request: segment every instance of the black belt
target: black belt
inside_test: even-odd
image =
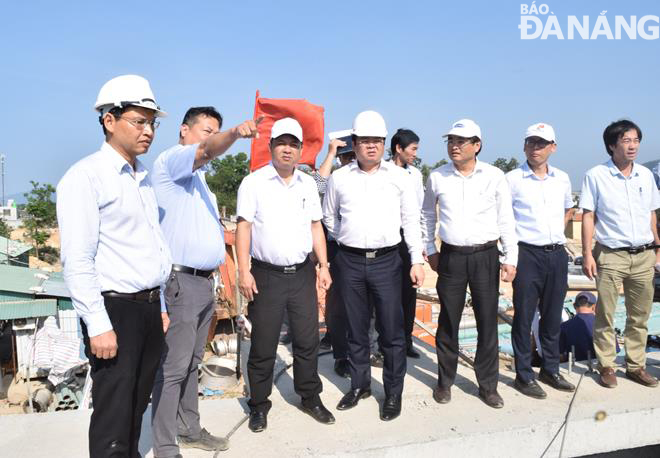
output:
[[[369,249],[357,248],[339,244],[339,249],[352,253],[361,255],[367,258],[372,259],[381,256],[390,252],[398,249],[398,245],[386,247],[375,249]]]
[[[535,245],[523,242],[518,242],[520,246],[522,246],[528,248],[542,250],[546,252],[551,252],[555,251],[564,247],[564,245],[559,243],[544,245]]]
[[[497,242],[496,240],[490,241],[483,244],[474,245],[466,246],[459,246],[450,244],[443,242],[441,245],[441,251],[444,250],[452,251],[465,254],[469,254],[487,250],[488,249],[497,246]]]
[[[172,266],[172,271],[185,273],[190,274],[195,276],[199,276],[208,278],[214,274],[214,270],[205,270],[197,269],[186,266],[174,264]]]
[[[612,248],[606,247],[611,250],[616,251],[625,251],[629,253],[630,254],[638,254],[650,249],[654,249],[658,246],[652,243],[647,244],[634,247],[624,247]]]
[[[307,256],[304,261],[298,264],[287,266],[280,266],[269,263],[253,258],[251,263],[255,266],[282,273],[289,274],[294,274],[303,267],[309,262],[309,256]]]
[[[122,293],[110,290],[111,291],[105,291],[101,293],[103,297],[119,298],[138,301],[142,301],[152,303],[158,300],[160,296],[160,287],[156,287],[152,289],[143,290],[135,293]]]

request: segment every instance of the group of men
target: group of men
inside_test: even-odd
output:
[[[342,373],[351,377],[350,390],[338,401],[337,410],[351,409],[371,394],[369,325],[374,309],[383,359],[384,398],[379,417],[386,422],[400,416],[407,356],[415,356],[410,337],[414,315],[414,289],[423,284],[425,260],[438,274],[437,289],[441,307],[437,334],[438,382],[432,394],[438,403],[449,403],[457,368],[459,325],[469,287],[478,330],[478,345],[474,365],[482,401],[499,409],[497,313],[500,280],[513,283],[515,315],[512,334],[516,361],[516,389],[535,398],[546,397],[531,368],[530,332],[533,315],[538,308],[543,359],[539,380],[557,389],[570,391],[575,388],[559,374],[559,330],[567,280],[564,229],[572,204],[569,176],[547,163],[557,146],[553,127],[542,123],[530,126],[524,139],[525,165],[507,174],[477,159],[482,147],[481,129],[468,118],[455,122],[445,136],[450,163],[431,172],[423,199],[420,175],[411,167],[420,139],[398,131],[410,140],[393,146],[394,161],[383,161],[387,128],[381,114],[367,110],[354,118],[351,138],[353,159],[319,181],[298,170],[304,139],[302,126],[292,117],[274,122],[269,143],[272,162],[244,178],[238,191],[236,242],[240,291],[247,299],[252,329],[248,367],[250,430],[257,432],[266,429],[281,320],[287,313],[292,340],[294,384],[304,411],[321,423],[334,424],[335,418],[319,399],[322,387],[317,364],[319,343],[316,283],[330,292],[333,347]],[[224,239],[216,201],[205,180],[208,162],[225,152],[238,139],[258,136],[260,118],[221,132],[222,116],[212,107],[190,108],[181,123],[179,143],[159,155],[150,174],[136,157],[147,152],[163,113],[144,77],[125,75],[110,80],[101,88],[95,107],[106,138],[99,151],[73,165],[59,183],[57,204],[65,279],[78,313],[92,372],[94,409],[89,432],[90,456],[137,456],[142,416],[151,397],[155,457],[180,456],[180,446],[219,450],[229,448],[226,439],[209,434],[200,424],[197,396],[197,374],[214,308],[213,272],[224,260]],[[582,190],[584,271],[597,279],[599,298],[594,327],[594,341],[604,386],[615,387],[613,317],[620,284],[625,288],[628,317],[625,332],[627,377],[650,387],[658,382],[645,371],[646,326],[653,296],[654,247],[659,243],[655,216],[660,200],[651,172],[635,162],[642,131],[630,121],[620,121],[607,127],[603,138],[611,161],[588,171]],[[435,242],[437,221],[441,245],[439,253]],[[326,185],[321,202],[318,183]]]

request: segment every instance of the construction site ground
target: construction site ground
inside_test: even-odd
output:
[[[378,457],[389,456],[540,457],[565,420],[573,395],[545,387],[549,397],[545,400],[534,400],[521,395],[512,386],[514,374],[508,364],[501,364],[499,390],[505,402],[504,409],[496,410],[485,405],[477,396],[477,387],[473,370],[461,364],[450,404],[440,406],[432,399],[432,390],[436,382],[436,361],[434,348],[418,340],[414,343],[423,354],[420,360],[408,359],[408,371],[405,383],[402,415],[394,421],[384,422],[379,419],[379,407],[384,397],[381,369],[372,369],[372,387],[374,396],[363,400],[354,409],[340,412],[334,408],[344,392],[349,389],[350,381],[334,374],[332,355],[319,355],[319,369],[323,382],[322,400],[336,417],[336,425],[321,425],[299,409],[299,399],[293,390],[292,370],[285,371],[275,385],[271,398],[273,406],[268,418],[268,430],[255,434],[249,430],[245,421],[230,437],[231,449],[218,455],[251,457],[346,456]],[[577,364],[569,374],[565,364],[561,370],[568,379],[579,386],[572,408],[565,439],[561,430],[545,456],[558,457],[563,442],[562,456],[579,456],[660,443],[660,389],[645,388],[626,379],[622,371],[618,372],[619,387],[612,390],[599,386],[593,374],[585,374],[587,366]],[[10,457],[82,457],[87,455],[87,429],[91,410],[26,415],[0,415],[0,455]],[[200,401],[202,424],[215,435],[228,435],[245,417],[247,409],[244,397]],[[140,451],[144,457],[153,457],[149,408],[144,417]],[[290,346],[279,345],[276,373],[292,361]],[[652,352],[649,356],[649,373],[660,377],[660,358]],[[212,457],[214,453],[185,448],[182,452],[185,457]]]

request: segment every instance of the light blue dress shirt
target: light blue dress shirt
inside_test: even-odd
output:
[[[595,232],[595,240],[610,248],[633,247],[650,243],[654,241],[651,225],[651,212],[660,207],[660,196],[652,172],[647,168],[634,162],[630,176],[626,179],[610,158],[608,162],[595,166],[587,172],[583,181],[580,202],[580,206],[585,210],[593,211],[596,217]]]
[[[570,179],[566,173],[549,165],[547,173],[543,179],[534,174],[526,161],[522,166],[505,174],[511,191],[514,215],[516,222],[516,233],[519,241],[538,246],[554,244],[566,244],[566,239],[564,232],[564,219],[566,210],[573,207]]]
[[[106,310],[101,292],[111,290],[123,293],[133,293],[156,287],[164,283],[170,274],[171,262],[170,254],[158,221],[158,207],[150,181],[150,175],[140,161],[136,160],[135,171],[121,155],[105,142],[99,151],[79,161],[68,170],[57,186],[57,214],[61,240],[61,253],[65,282],[71,294],[74,309],[85,322],[90,338],[113,329]]]
[[[176,145],[161,153],[154,163],[152,173],[152,180],[160,212],[160,223],[172,255],[173,263],[203,270],[215,270],[225,259],[224,230],[220,223],[216,197],[210,190],[205,179],[208,165],[193,171],[193,165],[198,144],[192,145]]]

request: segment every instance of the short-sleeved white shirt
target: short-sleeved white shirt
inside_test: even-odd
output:
[[[652,172],[642,165],[634,163],[631,174],[626,178],[610,159],[607,163],[598,165],[587,171],[583,181],[580,200],[580,206],[585,210],[593,211],[596,217],[595,232],[595,240],[610,248],[631,247],[643,245],[653,242],[654,238],[651,226],[651,212],[660,207],[660,196]]]
[[[251,223],[251,256],[258,260],[280,266],[287,266],[303,262],[312,250],[312,240],[311,223],[323,219],[317,188],[314,179],[296,169],[290,183],[286,184],[271,163],[245,177],[239,187],[237,203],[237,216]]]
[[[564,218],[566,209],[573,208],[573,203],[570,179],[566,173],[549,165],[547,173],[543,179],[534,174],[526,161],[522,166],[505,174],[511,191],[514,215],[516,222],[516,233],[519,241],[535,245],[566,244],[566,238],[564,234]]]

